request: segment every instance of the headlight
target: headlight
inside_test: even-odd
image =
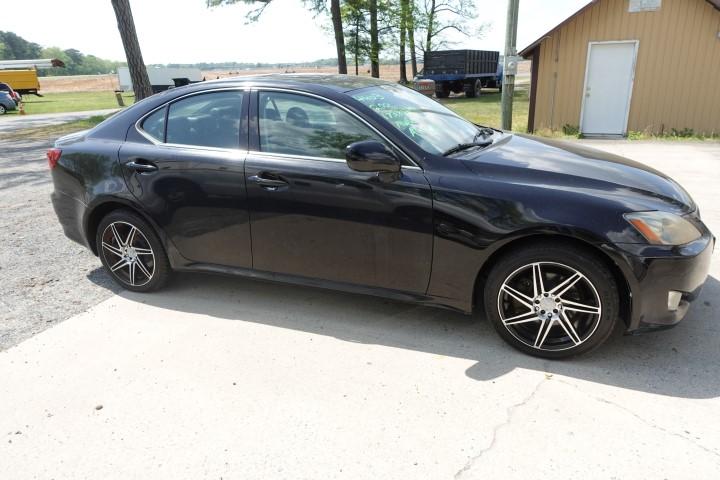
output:
[[[697,239],[701,237],[701,232],[691,223],[680,216],[670,213],[658,211],[649,211],[647,212],[637,212],[624,214],[624,218],[636,228],[649,243],[657,245],[682,245]]]

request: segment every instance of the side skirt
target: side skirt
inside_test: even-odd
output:
[[[401,291],[318,279],[306,277],[255,270],[247,268],[220,266],[212,264],[194,263],[186,265],[175,267],[173,271],[208,273],[249,278],[280,283],[286,283],[325,289],[386,298],[411,303],[446,309],[466,314],[472,314],[459,307],[460,303],[447,298],[441,298]]]

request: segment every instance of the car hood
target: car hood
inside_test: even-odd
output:
[[[467,167],[479,174],[501,177],[502,181],[569,190],[577,190],[587,194],[608,197],[622,197],[637,209],[657,209],[661,208],[679,213],[688,213],[694,211],[696,207],[690,195],[676,182],[666,175],[641,163],[616,155],[590,148],[574,143],[515,134],[507,134],[500,138],[490,147],[473,155],[462,156]]]

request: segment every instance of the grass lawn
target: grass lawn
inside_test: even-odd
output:
[[[43,97],[38,97],[34,95],[27,95],[23,96],[23,101],[25,108],[27,114],[70,112],[118,108],[114,92],[110,91],[106,92],[75,92],[45,93]],[[133,93],[123,93],[123,98],[126,105],[132,104],[134,100]],[[18,114],[16,110],[15,112],[7,112],[10,114]]]
[[[501,94],[496,92],[490,93],[483,92],[480,97],[469,99],[463,96],[441,100],[442,103],[473,123],[497,128],[501,128],[501,109],[500,100]],[[516,90],[513,105],[513,117],[512,130],[519,132],[525,132],[527,127],[529,104],[528,94],[527,90]]]
[[[0,140],[15,140],[19,139],[28,140],[46,140],[49,138],[55,138],[78,131],[92,128],[103,121],[111,115],[96,115],[86,119],[78,120],[54,125],[38,127],[30,127],[25,129],[17,130],[11,133],[0,133]]]

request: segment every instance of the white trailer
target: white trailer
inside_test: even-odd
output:
[[[202,81],[202,74],[199,68],[175,68],[153,67],[148,67],[147,70],[149,79],[154,92],[162,91],[175,85],[174,79],[188,79],[190,83]],[[118,67],[118,74],[119,90],[126,91],[132,90],[133,86],[128,67]]]

